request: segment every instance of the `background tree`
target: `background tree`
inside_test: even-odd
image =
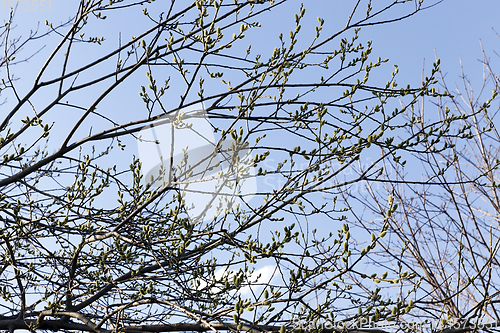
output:
[[[421,119],[425,119],[427,114],[437,109],[440,118],[445,122],[449,115],[455,112],[461,120],[454,135],[444,134],[443,138],[450,148],[438,153],[433,148],[434,142],[424,137],[420,144],[428,149],[425,153],[408,153],[405,158],[424,170],[421,181],[413,181],[412,171],[389,160],[384,161],[380,166],[382,171],[378,178],[368,179],[366,195],[362,197],[343,191],[344,202],[349,205],[354,199],[361,201],[366,209],[361,213],[353,214],[353,225],[373,233],[386,227],[389,236],[379,242],[381,246],[370,254],[370,265],[377,265],[393,274],[404,270],[419,277],[419,290],[412,295],[415,307],[410,316],[442,325],[441,329],[451,332],[471,331],[475,329],[495,330],[500,322],[498,304],[499,287],[498,264],[499,233],[498,222],[499,209],[498,178],[499,161],[498,104],[499,79],[492,68],[491,61],[483,49],[483,85],[476,89],[462,69],[462,85],[451,88],[449,81],[441,71],[439,80],[446,97],[437,99],[430,111],[423,107],[424,99],[417,105]],[[387,220],[387,205],[386,196],[399,207]],[[407,129],[409,133],[416,133],[428,123],[423,121]]]
[[[443,278],[429,279],[424,266],[415,269],[405,251],[397,257],[391,250],[393,242],[381,242],[387,233],[396,231],[397,202],[406,203],[394,188],[392,196],[374,194],[371,214],[383,214],[370,226],[357,214],[359,197],[348,197],[354,185],[385,182],[390,186],[411,180],[387,177],[380,164],[391,164],[395,171],[405,166],[407,156],[432,159],[451,153],[468,134],[470,120],[484,114],[484,108],[467,113],[443,110],[441,119],[416,112],[419,98],[447,97],[433,89],[439,69],[439,60],[419,87],[397,88],[397,66],[392,74],[383,72],[384,59],[372,55],[372,42],[359,43],[360,28],[399,21],[422,10],[423,1],[392,1],[378,8],[369,1],[354,2],[340,30],[326,32],[324,19],[308,20],[305,7],[292,1],[196,1],[190,4],[173,0],[169,2],[82,1],[71,23],[55,26],[47,21],[48,33],[13,40],[14,14],[3,28],[2,97],[6,98],[0,128],[2,212],[0,285],[2,294],[0,328],[54,331],[133,332],[233,330],[284,331],[293,329],[292,321],[340,320],[355,328],[359,322],[405,321],[411,319],[414,307],[429,311],[429,297],[440,297],[434,307],[448,306],[457,292],[440,288]],[[178,121],[171,126],[190,128],[190,118],[179,111],[203,104],[217,141],[212,151],[226,154],[237,163],[240,150],[252,150],[252,163],[217,174],[227,180],[255,177],[260,189],[252,193],[237,192],[243,204],[225,206],[222,199],[217,215],[192,221],[183,191],[195,166],[187,163],[189,153],[168,171],[168,178],[160,188],[149,178],[131,145],[141,140],[141,129],[168,116]],[[20,88],[19,72],[34,61],[15,62],[32,54],[27,46],[43,41],[49,46],[56,40],[52,51],[38,69],[29,88]],[[292,30],[277,34],[276,45],[258,43],[272,32],[270,17],[289,11],[290,6],[297,12],[290,17]],[[124,16],[141,29],[133,36],[121,36],[116,43],[94,35],[106,24],[111,29],[124,24]],[[396,268],[388,276],[366,259],[381,257]],[[476,272],[491,273],[487,251]],[[401,229],[402,243],[419,233]],[[418,180],[422,187],[438,178],[440,173]],[[372,78],[372,71],[388,76],[387,84]],[[430,274],[443,273],[450,270],[435,263]],[[370,233],[351,233],[356,221]],[[137,108],[130,96],[138,94],[143,108]],[[399,289],[384,294],[378,284]],[[370,166],[360,163],[366,156],[375,160]],[[398,7],[405,13],[388,19]],[[248,172],[249,167],[258,170],[255,176]],[[490,299],[483,295],[477,305]]]

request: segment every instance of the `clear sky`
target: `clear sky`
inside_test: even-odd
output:
[[[401,78],[412,80],[416,77],[420,78],[424,58],[429,69],[436,55],[442,60],[442,70],[448,74],[448,79],[458,82],[461,74],[460,67],[460,58],[466,75],[470,77],[474,83],[480,84],[482,79],[482,56],[480,40],[489,57],[499,59],[492,50],[500,51],[500,37],[496,35],[493,29],[500,33],[500,26],[497,15],[500,11],[500,2],[495,0],[445,0],[434,7],[424,11],[415,16],[399,22],[374,28],[368,28],[363,31],[375,41],[374,48],[378,50],[383,49],[394,63],[399,64],[401,71]]]

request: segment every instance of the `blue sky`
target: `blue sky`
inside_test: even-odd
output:
[[[403,21],[364,30],[375,41],[374,48],[386,52],[392,63],[398,64],[401,71],[401,77],[410,80],[420,79],[424,58],[426,63],[426,68],[430,68],[435,58],[435,53],[441,60],[443,72],[448,73],[448,79],[459,82],[460,70],[460,57],[466,73],[475,83],[480,84],[482,79],[482,66],[479,61],[482,57],[480,39],[489,57],[497,58],[492,51],[497,50],[500,43],[500,39],[491,28],[499,32],[498,15],[500,8],[500,2],[493,0],[470,1],[466,0],[445,0],[435,6]]]

